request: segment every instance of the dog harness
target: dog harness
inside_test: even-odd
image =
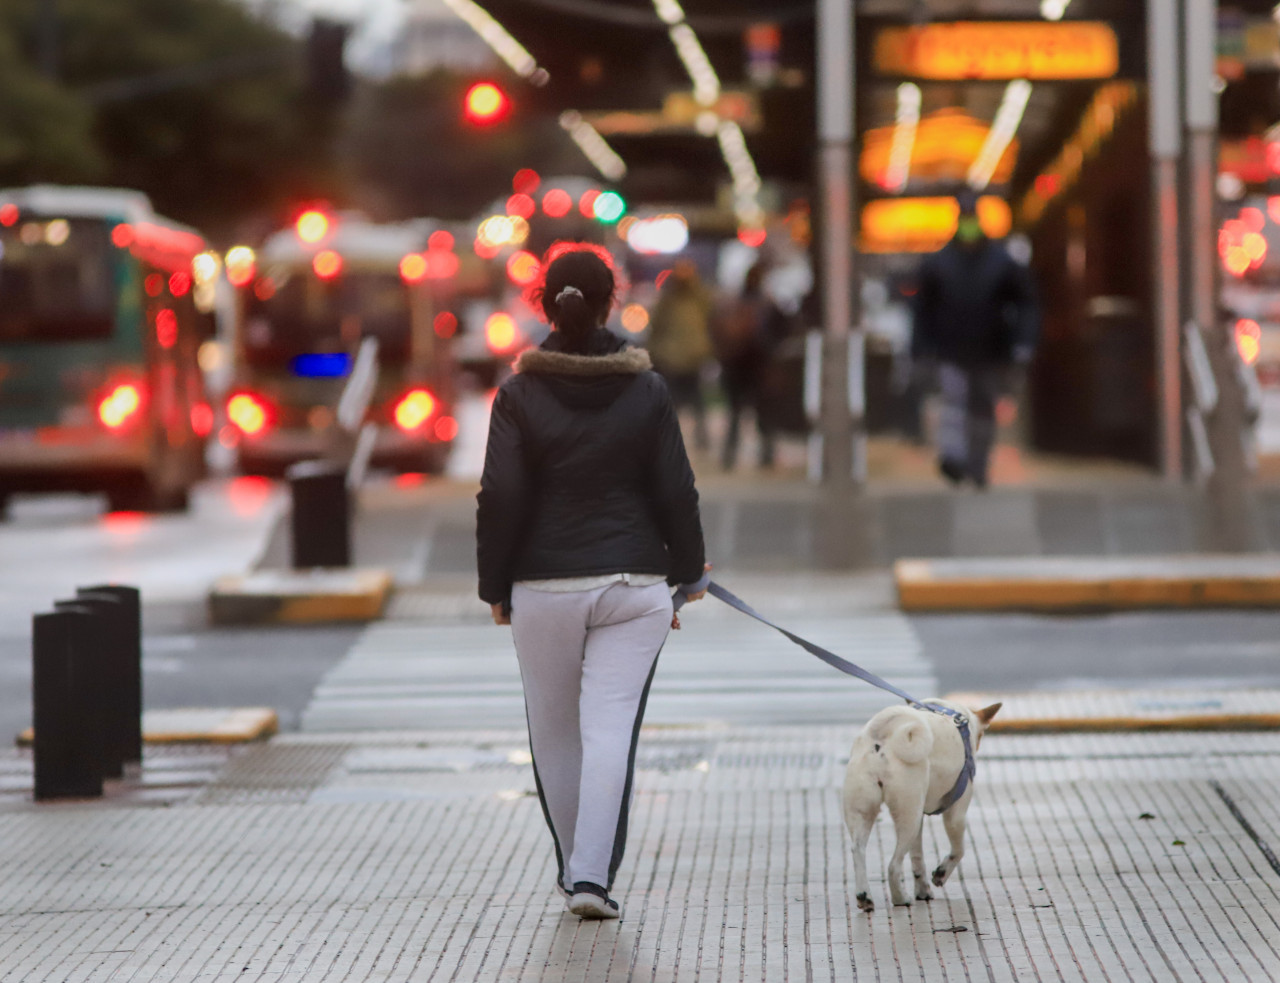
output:
[[[958,729],[964,749],[965,759],[959,775],[951,790],[944,796],[939,806],[926,814],[935,815],[943,813],[962,797],[976,773],[976,763],[973,752],[968,719],[966,715],[950,708],[927,704],[923,705],[911,700],[914,706],[950,716]]]
[[[967,715],[950,708],[920,701],[873,673],[797,635],[767,619],[730,592],[704,575],[698,583],[679,586],[673,598],[673,607],[677,612],[686,602],[689,595],[705,590],[731,607],[776,630],[795,644],[839,671],[864,681],[903,699],[911,706],[950,717],[958,730],[963,744],[965,759],[958,778],[937,809],[927,813],[932,816],[944,812],[964,795],[976,773],[976,767]]]

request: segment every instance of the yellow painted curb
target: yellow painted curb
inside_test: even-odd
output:
[[[218,624],[271,623],[287,623],[291,624],[373,620],[381,616],[393,586],[393,579],[389,571],[381,569],[325,569],[298,571],[259,571],[240,576],[224,577],[216,582],[208,597],[210,620]]]
[[[992,733],[1024,734],[1076,732],[1131,732],[1209,730],[1280,730],[1280,690],[1182,691],[1108,690],[1101,691],[1036,693],[1002,695],[995,693],[952,693],[946,699],[975,709],[999,702],[1004,704],[988,729]]]
[[[1106,564],[1097,564],[1099,572],[1092,576],[1083,571],[1055,573],[1051,564],[1044,573],[1027,564],[1022,573],[1013,565],[1007,575],[955,572],[925,560],[899,560],[893,568],[900,609],[910,611],[1047,610],[1129,609],[1171,607],[1280,607],[1280,563],[1275,572],[1239,573],[1195,572],[1194,568],[1181,570],[1176,565],[1167,573],[1137,571],[1106,573]]]
[[[279,732],[278,714],[274,709],[263,707],[244,708],[185,708],[144,711],[142,717],[142,731],[144,744],[214,743],[218,744],[245,743],[265,739]],[[17,736],[16,743],[20,746],[31,746],[34,741],[34,730],[28,727]]]

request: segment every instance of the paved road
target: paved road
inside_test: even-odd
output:
[[[83,585],[112,581],[140,586],[144,602],[144,700],[149,708],[268,705],[277,708],[284,728],[294,727],[318,679],[350,648],[359,628],[230,629],[212,630],[203,625],[203,598],[215,577],[248,569],[259,552],[281,504],[279,488],[253,479],[209,481],[198,487],[189,514],[159,516],[103,514],[101,501],[90,497],[58,496],[19,498],[8,522],[0,525],[0,733],[0,742],[30,725],[31,616]]]
[[[104,513],[101,499],[87,495],[15,497],[8,520],[0,526],[0,637],[27,636],[31,612],[46,609],[53,600],[73,593],[77,585],[107,582],[129,583],[141,588],[145,605],[185,605],[202,598],[215,577],[245,569],[253,562],[284,501],[278,485],[256,478],[208,480],[195,488],[189,512],[167,515]]]
[[[1163,611],[1159,612],[1127,612],[1104,615],[1043,616],[1017,614],[939,615],[911,616],[910,624],[943,689],[1078,689],[1139,687],[1165,683],[1182,688],[1237,686],[1280,686],[1280,611]]]
[[[472,487],[465,481],[375,483],[365,496],[375,503],[358,533],[357,555],[392,567],[410,589],[398,602],[390,622],[368,628],[207,629],[201,622],[202,598],[212,578],[247,568],[262,551],[280,553],[280,539],[266,546],[282,497],[279,487],[252,480],[212,481],[201,487],[187,516],[104,516],[93,499],[20,499],[0,534],[0,733],[14,733],[29,723],[30,616],[82,584],[111,580],[140,584],[147,606],[144,671],[148,707],[274,704],[286,728],[517,725],[523,713],[509,634],[484,624],[484,608],[473,600]],[[786,511],[763,488],[750,516],[733,524],[737,550],[718,578],[769,614],[923,695],[966,689],[1024,690],[1167,684],[1189,686],[1280,685],[1280,612],[1158,612],[1062,618],[1001,615],[903,617],[894,610],[887,573],[845,579],[808,573],[789,562],[766,574],[759,569],[790,535]],[[686,619],[686,630],[669,641],[655,686],[650,720],[674,723],[710,720],[841,723],[861,718],[881,697],[849,683],[767,630],[709,601]],[[715,508],[708,510],[708,536],[724,539]]]
[[[389,621],[368,627],[346,658],[327,674],[302,718],[303,730],[313,732],[520,727],[524,720],[523,696],[509,630],[479,620],[469,622]],[[711,600],[691,606],[682,615],[683,629],[668,636],[652,688],[645,720],[654,725],[845,723],[864,720],[893,698],[860,683],[848,681],[774,632]],[[803,593],[789,592],[786,599],[806,633],[820,644],[839,650],[899,686],[922,697],[934,694],[937,685],[906,620],[894,611],[837,612],[822,599],[833,600],[846,579],[809,578]]]

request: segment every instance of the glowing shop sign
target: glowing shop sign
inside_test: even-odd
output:
[[[985,145],[990,132],[990,126],[953,106],[930,113],[919,121],[910,152],[909,173],[913,180],[958,183],[963,181]],[[887,181],[895,132],[894,125],[869,130],[863,134],[863,150],[860,156],[859,173],[866,182],[889,188]],[[1007,183],[1017,160],[1018,142],[1012,139],[997,165],[991,181],[997,184]]]
[[[914,253],[935,251],[947,243],[956,232],[959,207],[953,196],[874,199],[863,207],[861,219],[861,251],[869,253]],[[1008,235],[1012,223],[1011,210],[1004,200],[995,196],[981,196],[978,201],[978,217],[983,230],[989,237],[998,238]]]
[[[992,22],[957,22],[884,28],[876,35],[873,56],[874,68],[880,75],[940,80],[1007,80],[1019,78],[1030,80],[1096,79],[1113,77],[1119,69],[1118,39],[1110,26],[1101,22]]]

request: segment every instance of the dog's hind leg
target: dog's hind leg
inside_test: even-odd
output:
[[[959,864],[964,854],[964,839],[966,827],[966,814],[968,806],[968,798],[963,798],[943,814],[943,823],[950,845],[950,853],[933,872],[932,877],[933,886],[941,887]]]
[[[910,852],[912,869],[915,885],[915,897],[919,900],[929,900],[933,899],[933,893],[926,875],[923,846],[923,817],[915,839],[912,844]]]
[[[874,824],[875,813],[869,818],[859,810],[846,808],[846,820],[853,842],[853,855],[856,898],[859,910],[870,912],[874,910],[874,903],[870,897],[866,854],[871,830]]]
[[[914,783],[918,790],[913,793],[899,793],[888,798],[888,805],[895,829],[896,837],[895,849],[887,869],[891,898],[894,905],[907,906],[912,905],[912,897],[904,891],[902,871],[903,861],[909,851],[914,852],[921,840],[923,819],[924,783]]]

